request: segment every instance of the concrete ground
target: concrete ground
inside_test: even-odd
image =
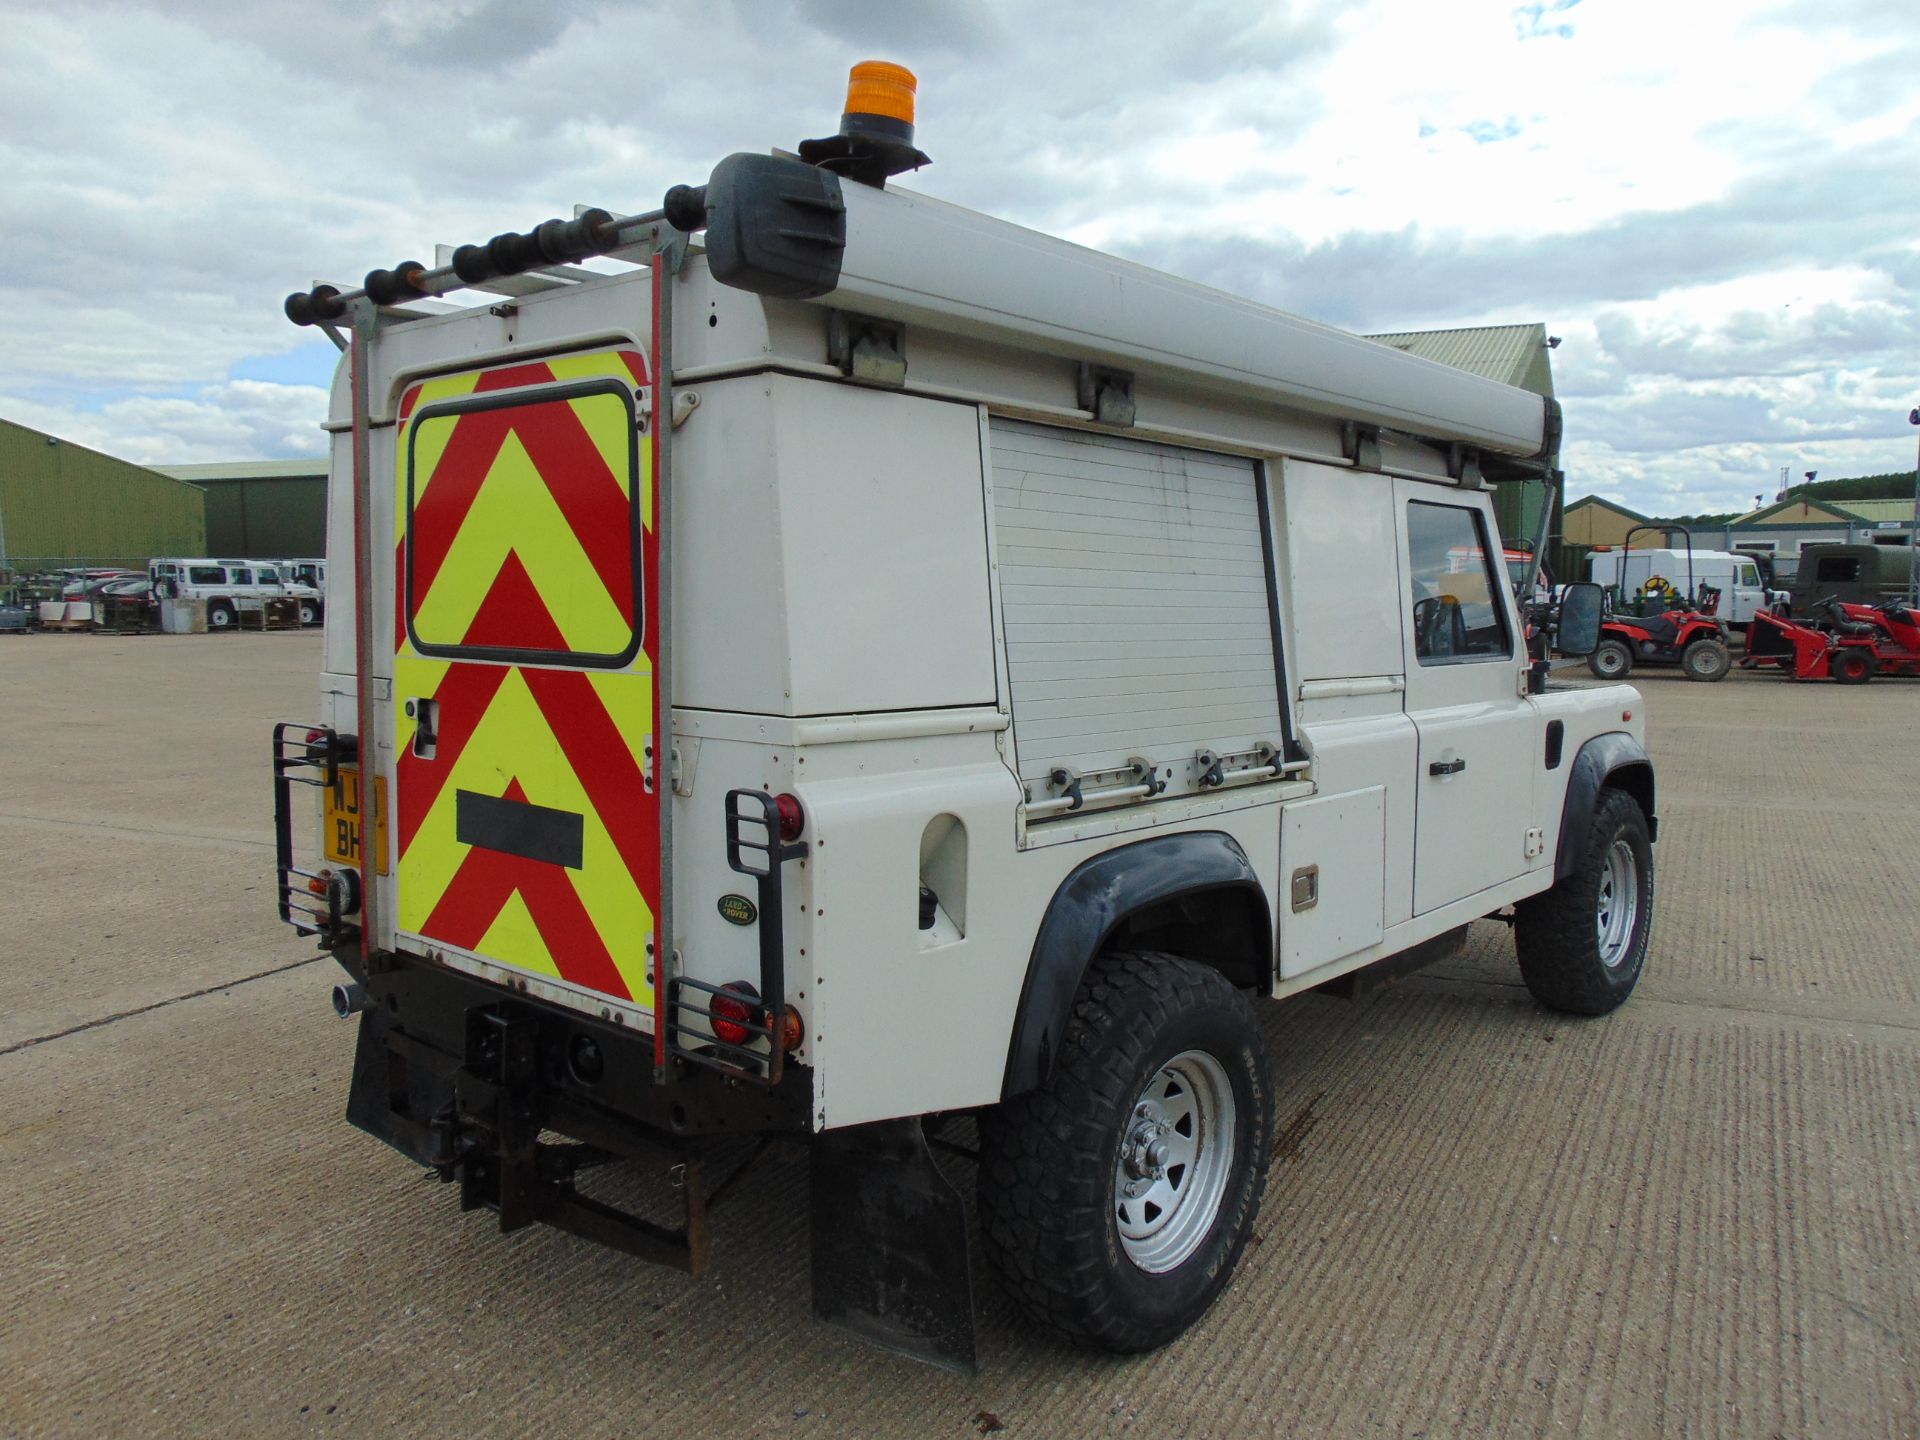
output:
[[[809,1319],[803,1160],[771,1160],[715,1213],[716,1265],[695,1282],[538,1228],[501,1238],[490,1215],[460,1215],[453,1194],[341,1120],[353,1033],[325,1008],[334,971],[273,918],[267,724],[313,712],[315,636],[0,639],[0,1435],[293,1434],[376,1431],[582,1436],[1486,1434],[1912,1435],[1920,1425],[1920,980],[1920,814],[1910,780],[1920,684],[1799,685],[1737,673],[1717,687],[1643,676],[1661,785],[1660,908],[1647,979],[1614,1017],[1577,1023],[1539,1010],[1518,986],[1507,929],[1483,922],[1462,957],[1362,1003],[1310,997],[1266,1011],[1285,1125],[1256,1237],[1230,1293],[1185,1339],[1131,1361],[1079,1355],[1025,1326],[984,1280],[981,1376],[963,1380],[873,1351]]]

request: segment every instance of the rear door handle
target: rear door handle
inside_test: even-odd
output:
[[[1456,759],[1449,762],[1437,761],[1429,764],[1429,776],[1444,776],[1463,772],[1466,767],[1466,761],[1462,759]]]

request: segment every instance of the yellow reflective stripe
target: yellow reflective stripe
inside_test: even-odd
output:
[[[653,1003],[647,980],[643,939],[654,927],[652,912],[566,757],[518,668],[511,668],[440,790],[400,862],[398,925],[419,934],[471,848],[457,840],[457,792],[463,789],[497,797],[517,778],[528,802],[583,815],[583,867],[565,872],[637,1004]],[[545,974],[554,963],[529,916],[525,928],[496,923],[478,952],[497,962]],[[623,713],[633,703],[650,712],[651,684],[645,676],[615,677],[639,693],[637,701],[622,701]],[[396,666],[396,680],[404,685],[418,660]]]
[[[517,436],[507,436],[428,592],[415,596],[414,631],[426,645],[460,645],[511,553],[517,556],[570,649],[580,653],[613,654],[625,649],[632,635],[630,621],[616,605]]]
[[[407,517],[404,506],[410,445],[417,445],[411,457],[416,469],[416,500],[437,466],[452,435],[451,427],[432,427],[413,441],[413,419],[424,408],[442,401],[463,397],[474,392],[484,371],[472,371],[456,375],[439,377],[421,383],[407,422],[398,432],[397,466],[401,504],[395,507],[395,545],[404,540]]]
[[[477,947],[476,953],[493,960],[509,954],[517,957],[512,963],[517,967],[548,978],[562,978],[537,925],[518,891],[510,895]]]

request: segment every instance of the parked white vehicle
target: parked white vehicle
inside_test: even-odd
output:
[[[1708,585],[1722,593],[1717,617],[1736,627],[1746,627],[1756,610],[1767,609],[1787,599],[1787,591],[1766,589],[1760,567],[1751,555],[1725,551],[1693,550],[1690,557],[1685,548],[1651,547],[1643,549],[1636,545],[1631,551],[1617,550],[1594,551],[1588,558],[1589,580],[1604,587],[1618,587],[1619,593],[1629,596],[1643,592],[1650,582],[1663,582],[1680,595],[1689,592],[1689,575],[1694,589]]]
[[[301,623],[316,624],[321,620],[322,594],[315,588],[293,582],[280,568],[283,562],[211,557],[164,557],[149,561],[147,579],[157,597],[205,601],[209,630],[230,630],[240,625],[240,615],[260,612],[266,600],[289,598],[299,601]]]
[[[360,1021],[348,1116],[516,1227],[540,1220],[696,1273],[707,1261],[704,1164],[721,1137],[791,1135],[810,1144],[815,1312],[887,1344],[959,1367],[974,1363],[968,1211],[932,1148],[977,1133],[979,1229],[1002,1282],[1031,1314],[1088,1345],[1135,1352],[1178,1336],[1225,1288],[1258,1210],[1275,1128],[1273,1071],[1251,1001],[1396,974],[1445,955],[1471,920],[1512,910],[1522,978],[1543,1005],[1590,1016],[1628,997],[1644,966],[1654,903],[1654,776],[1632,687],[1551,687],[1527,658],[1487,487],[1555,466],[1555,402],[883,183],[914,151],[895,78],[801,157],[736,154],[650,216],[591,212],[453,251],[449,266],[374,272],[368,292],[294,294],[287,312],[353,345],[335,383],[322,724],[275,731],[281,915],[328,945],[348,974],[334,1005]],[[659,1156],[675,1167],[680,1223],[636,1218],[575,1189],[574,1172],[617,1156]],[[511,298],[450,313],[408,315],[407,299],[475,287]],[[320,789],[322,862],[300,860],[299,783]],[[1597,633],[1597,591],[1569,586],[1562,627]],[[619,275],[570,268],[597,253],[634,262]]]
[[[326,584],[326,561],[321,558],[305,558],[281,561],[280,565],[290,576],[293,583],[310,588],[318,595],[324,595]]]
[[[322,620],[324,605],[324,583],[317,583],[311,573],[311,563],[286,559],[245,561],[253,567],[257,578],[263,582],[270,580],[280,585],[285,596],[299,601],[299,617],[302,625],[317,625]],[[303,564],[309,567],[303,572]]]

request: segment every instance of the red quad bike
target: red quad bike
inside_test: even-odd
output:
[[[1748,633],[1742,667],[1790,669],[1797,680],[1830,678],[1841,684],[1864,684],[1876,675],[1920,675],[1920,613],[1902,601],[1875,606],[1845,603],[1829,597],[1810,605],[1806,624],[1767,611],[1757,612]]]
[[[1599,643],[1587,660],[1592,674],[1606,680],[1623,680],[1637,663],[1679,664],[1689,680],[1708,682],[1724,679],[1733,661],[1724,624],[1706,610],[1682,610],[1641,617],[1610,615],[1601,622]]]
[[[1634,536],[1649,530],[1670,536],[1674,531],[1684,537],[1688,561],[1687,590],[1681,597],[1672,582],[1651,574],[1641,588],[1637,615],[1617,611],[1602,618],[1599,644],[1587,658],[1590,671],[1604,680],[1624,680],[1637,663],[1679,664],[1689,680],[1708,682],[1723,680],[1733,664],[1726,625],[1715,616],[1721,594],[1711,586],[1694,585],[1691,533],[1686,527],[1657,524],[1634,526],[1626,535],[1618,573],[1621,590],[1627,586]]]

